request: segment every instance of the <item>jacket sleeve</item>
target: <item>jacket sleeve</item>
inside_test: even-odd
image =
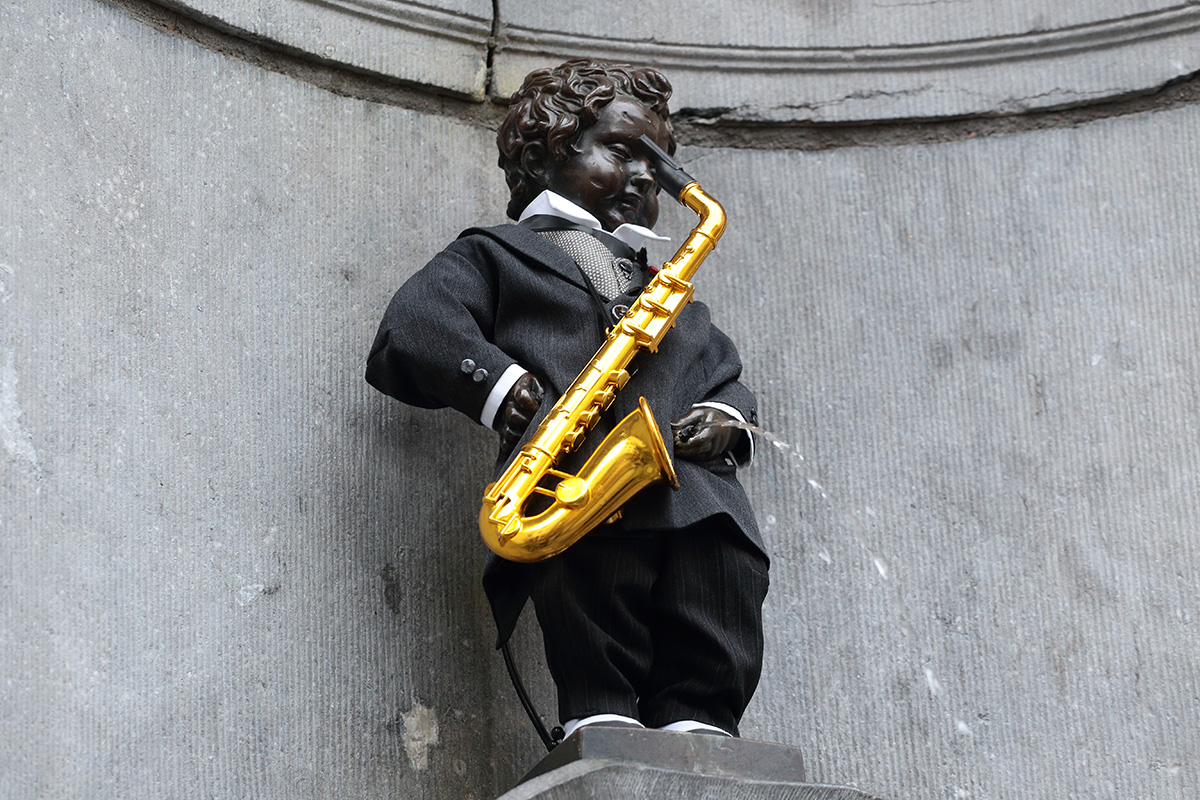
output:
[[[726,335],[713,325],[710,330],[709,346],[704,354],[705,369],[709,377],[707,388],[703,395],[694,402],[700,405],[714,405],[736,410],[744,422],[754,425],[758,424],[757,400],[752,391],[740,382],[742,366],[736,347]],[[743,436],[736,438],[731,454],[738,465],[746,466],[752,458],[754,451],[754,438],[751,432],[745,431]]]
[[[491,388],[515,360],[492,343],[498,279],[493,265],[477,250],[458,241],[442,252],[401,286],[390,302],[368,356],[365,380],[377,389],[408,404],[429,408],[451,407],[477,420]]]

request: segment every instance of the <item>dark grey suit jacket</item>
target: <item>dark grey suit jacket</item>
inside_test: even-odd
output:
[[[534,232],[517,224],[468,230],[405,283],[392,298],[370,352],[365,378],[377,389],[409,404],[430,408],[450,406],[477,420],[490,390],[508,366],[515,363],[539,377],[547,396],[526,437],[594,355],[613,321],[611,307],[629,304],[650,278],[643,273],[626,294],[606,302],[592,290],[576,264],[564,252]],[[712,324],[707,306],[695,301],[686,308],[655,354],[640,353],[628,369],[634,375],[587,437],[585,446],[562,462],[559,467],[573,473],[612,426],[636,407],[640,395],[647,399],[670,450],[672,441],[669,425],[700,401],[717,401],[738,408],[749,422],[758,420],[754,395],[738,381],[742,365],[732,342]],[[736,475],[736,468],[720,459],[702,464],[675,459],[680,488],[650,487],[627,504],[618,526],[624,531],[667,530],[682,528],[713,516],[726,516],[759,551],[764,549],[750,505]],[[489,555],[483,582],[504,640],[527,597],[522,567]],[[466,358],[487,371],[487,379],[477,382],[460,368]],[[497,461],[497,475],[506,463]]]

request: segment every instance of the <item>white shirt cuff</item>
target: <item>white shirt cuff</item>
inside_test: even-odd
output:
[[[710,407],[724,412],[735,419],[743,423],[747,422],[741,412],[736,408],[730,405],[724,403],[712,401],[704,401],[693,404],[693,408],[702,407]],[[755,449],[755,444],[754,437],[749,430],[745,432],[749,442],[749,453],[744,464],[748,465],[753,460]],[[732,459],[732,457],[727,454],[727,458]]]
[[[487,428],[492,428],[497,414],[507,394],[518,379],[528,371],[516,363],[509,366],[494,385],[483,406],[479,422]]]

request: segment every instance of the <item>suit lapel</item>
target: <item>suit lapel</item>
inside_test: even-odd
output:
[[[576,287],[586,292],[590,291],[579,267],[564,251],[533,231],[522,226],[509,224],[490,228],[477,228],[464,231],[463,236],[470,234],[483,234],[495,240],[514,253],[520,261],[534,268],[541,268],[556,275]]]

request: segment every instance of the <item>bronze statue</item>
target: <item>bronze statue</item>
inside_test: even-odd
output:
[[[517,224],[469,229],[405,283],[392,299],[370,353],[366,379],[385,393],[421,407],[453,407],[500,432],[497,481],[488,487],[480,517],[481,531],[492,550],[483,580],[504,644],[527,597],[533,599],[566,733],[590,723],[733,735],[762,671],[761,606],[767,590],[768,559],[736,470],[753,455],[751,434],[731,423],[756,423],[755,396],[740,382],[741,364],[733,343],[712,324],[706,306],[692,301],[690,279],[725,227],[722,208],[670,160],[676,146],[667,106],[671,84],[656,70],[577,59],[526,76],[498,133],[500,159],[512,196],[507,212]],[[658,270],[649,266],[643,243],[654,239],[661,186],[699,215],[701,220],[674,257]],[[649,409],[673,423],[666,429]]]

